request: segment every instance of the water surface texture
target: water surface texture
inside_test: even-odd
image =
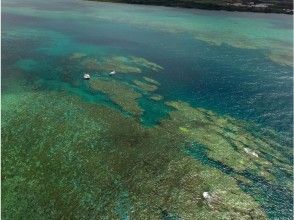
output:
[[[75,0],[29,1],[7,0],[2,2],[2,167],[2,217],[6,219],[284,219],[291,219],[293,214],[292,187],[292,86],[293,50],[292,15],[287,15],[195,10],[163,7],[91,2]],[[92,78],[87,81],[83,80],[83,73],[89,73]],[[108,75],[115,69],[116,75]],[[209,197],[203,197],[204,192],[208,193]]]

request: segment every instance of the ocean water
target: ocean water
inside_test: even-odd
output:
[[[230,219],[264,219],[290,219],[293,214],[292,187],[293,57],[293,17],[289,15],[215,11],[93,2],[76,0],[28,1],[11,0],[2,2],[2,195],[2,216],[6,219],[193,219]],[[200,196],[206,186],[196,180],[186,181],[185,172],[190,177],[203,172],[218,172],[225,177],[218,183],[215,178],[199,177],[201,181],[206,182],[218,199],[210,204]],[[89,81],[82,80],[84,72],[89,72],[92,77]],[[258,158],[245,151],[246,147],[258,153]],[[260,210],[265,214],[253,216],[250,210]],[[232,190],[222,194],[226,181]],[[111,70],[116,70],[117,74],[109,76]],[[220,214],[211,214],[217,209]]]

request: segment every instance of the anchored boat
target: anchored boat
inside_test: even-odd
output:
[[[114,70],[110,72],[109,75],[115,75],[116,74],[116,70],[115,72]]]
[[[85,73],[83,77],[85,80],[89,80],[90,79],[90,75],[86,73]]]

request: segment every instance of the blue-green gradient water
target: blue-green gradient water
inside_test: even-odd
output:
[[[16,162],[31,157],[30,147],[21,145],[20,136],[29,129],[46,129],[46,124],[39,124],[28,121],[37,116],[39,103],[45,104],[46,95],[36,98],[22,98],[28,91],[38,95],[47,93],[49,103],[54,93],[74,98],[70,103],[76,103],[75,97],[87,104],[100,104],[112,110],[117,110],[127,117],[132,114],[133,107],[127,106],[111,96],[105,87],[95,90],[91,84],[82,80],[83,72],[90,72],[91,76],[109,80],[108,70],[118,68],[117,74],[112,78],[126,85],[132,84],[133,80],[142,80],[143,75],[161,83],[155,92],[165,98],[157,102],[148,98],[151,93],[136,88],[140,96],[137,100],[137,104],[144,112],[135,117],[145,129],[161,126],[161,121],[169,118],[172,110],[167,101],[182,101],[188,103],[195,109],[200,108],[213,112],[220,117],[229,117],[249,124],[248,131],[263,140],[276,143],[274,148],[281,154],[270,155],[263,149],[261,154],[274,165],[266,170],[275,176],[276,181],[272,183],[255,173],[237,168],[216,156],[208,157],[202,147],[184,150],[186,154],[201,162],[203,166],[219,170],[229,176],[241,176],[248,179],[252,184],[242,182],[238,185],[242,191],[251,196],[262,208],[268,219],[290,219],[293,214],[291,192],[292,176],[273,161],[292,167],[292,124],[293,48],[292,15],[286,15],[194,10],[174,8],[93,2],[76,0],[29,1],[7,0],[2,2],[2,127],[2,149],[4,162],[14,155]],[[52,199],[28,215],[24,214],[30,206],[37,206],[33,196],[38,192],[28,191],[31,198],[23,199],[17,210],[17,215],[11,214],[13,205],[19,198],[12,192],[24,175],[20,168],[7,168],[3,161],[4,183],[2,203],[6,219],[29,217],[31,219],[45,219],[51,215],[61,217],[54,212],[56,205],[66,206],[66,202]],[[117,214],[116,218],[110,215],[108,219],[132,219],[126,210],[132,210],[128,196],[133,190],[123,188],[123,177],[115,182],[117,188],[122,189],[115,197],[125,201],[114,209]],[[40,135],[40,147],[45,146],[46,140],[55,138],[49,134],[44,136]],[[64,213],[63,218],[100,218],[96,216],[72,216]],[[3,149],[26,149],[22,154],[7,152]],[[60,105],[52,101],[57,106],[54,111],[70,108],[68,104]],[[178,216],[162,211],[163,218],[169,219]],[[104,142],[96,139],[90,146],[104,146]],[[72,120],[83,113],[70,112],[68,116]],[[104,159],[101,166],[108,166],[110,158]],[[197,136],[200,146],[205,145],[205,140]],[[93,62],[100,62],[99,68],[92,68]],[[102,206],[108,199],[95,201]],[[78,129],[79,124],[73,122],[72,129]],[[77,187],[83,192],[83,184],[79,183]],[[91,196],[91,189],[87,198],[83,197],[86,202]],[[112,192],[106,185],[102,190]],[[6,170],[11,169],[13,174],[6,174]],[[42,174],[50,176],[48,169]],[[153,64],[162,67],[155,70]],[[122,87],[121,97],[126,92]],[[67,164],[69,158],[60,163]],[[82,58],[72,58],[76,54]],[[139,67],[140,71],[131,69]],[[21,114],[28,115],[27,119]],[[251,139],[244,134],[244,138]],[[38,135],[31,138],[38,139]],[[74,142],[67,147],[74,146]],[[160,141],[156,146],[160,147]]]

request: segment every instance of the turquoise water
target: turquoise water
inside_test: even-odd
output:
[[[149,193],[137,193],[135,184],[151,179],[155,181],[158,176],[131,177],[133,185],[128,189],[126,177],[132,174],[124,158],[136,163],[142,153],[139,148],[144,145],[149,152],[154,152],[151,162],[163,176],[168,173],[159,166],[157,155],[162,155],[168,161],[190,157],[206,169],[215,169],[236,180],[240,191],[251,197],[261,208],[269,219],[290,219],[293,213],[291,195],[292,173],[292,115],[293,47],[292,16],[288,15],[211,11],[79,1],[57,0],[48,2],[34,0],[24,1],[2,1],[2,158],[8,163],[3,162],[3,208],[6,219],[86,218],[125,219],[144,219],[147,215],[154,219],[160,216],[164,219],[176,218],[191,219],[188,208],[174,208],[172,204],[181,204],[175,199],[161,201],[160,192],[158,197],[160,205],[158,216],[149,210],[154,210],[145,198]],[[174,108],[169,105],[168,101],[183,101],[196,109],[214,113],[208,121],[202,120],[203,125],[199,131],[199,137],[193,121],[202,115],[189,109],[193,116],[186,121],[177,114],[172,121]],[[216,150],[217,146],[226,146],[227,142],[232,152],[251,161],[255,160],[244,153],[243,146],[255,149],[261,156],[260,162],[252,162],[261,169],[256,171],[255,165],[241,165],[233,159],[239,156],[223,156],[223,152]],[[131,135],[113,131],[114,135],[94,134],[106,124],[113,129],[119,130],[120,121],[129,120]],[[168,148],[161,152],[161,145],[171,142],[171,137],[159,136],[154,141],[148,138],[155,136],[153,129],[159,129],[158,134],[168,129],[171,135],[177,138],[177,150]],[[104,182],[96,193],[95,185],[96,177],[83,174],[87,169],[101,170],[96,176],[108,179],[114,186],[109,187]],[[51,179],[53,174],[53,180],[47,189],[60,189],[49,194],[40,194],[43,188],[33,191],[41,180]],[[51,169],[55,162],[64,168],[65,183],[59,183]],[[74,186],[70,195],[65,192],[65,199],[57,199],[53,195],[63,192],[62,184]],[[38,167],[33,160],[25,161],[29,157],[36,158],[37,163],[51,164],[39,174]],[[58,157],[52,152],[39,157],[39,152],[51,147],[57,151],[62,150]],[[185,150],[190,139],[198,143],[199,149]],[[24,191],[21,179],[30,178],[32,187]],[[84,157],[97,154],[97,158],[89,166]],[[79,149],[87,146],[97,150],[88,155]],[[89,82],[82,79],[83,72],[90,72],[92,78]],[[113,146],[125,146],[127,142],[134,146],[123,151]],[[112,165],[112,153],[122,168]],[[140,87],[134,80],[147,83],[149,88]],[[195,134],[181,134],[195,127]],[[107,74],[114,68],[118,73],[111,77]],[[200,146],[208,149],[213,153],[206,155]],[[52,107],[51,111],[40,110],[41,106]],[[147,81],[142,78],[147,76],[158,83]],[[104,117],[104,112],[112,111],[109,118]],[[59,146],[60,142],[48,141],[55,138],[65,144]],[[160,100],[152,99],[152,95],[160,95]],[[148,207],[137,212],[136,206]],[[43,135],[32,134],[35,129]],[[65,136],[59,140],[58,131]],[[29,167],[33,172],[28,174],[25,170]],[[74,163],[71,157],[76,159],[81,165]],[[88,130],[88,136],[83,135],[84,129]],[[149,163],[145,163],[140,171],[144,170]],[[22,201],[13,209],[17,200]],[[176,110],[180,114],[185,107]],[[250,183],[237,178],[241,176]],[[82,118],[87,111],[92,113]],[[73,211],[78,206],[80,213]],[[215,123],[206,128],[210,121]],[[74,178],[71,172],[78,172]],[[74,204],[68,203],[74,197]],[[52,119],[43,123],[44,118]],[[216,135],[204,136],[211,132]],[[273,165],[268,166],[262,159]],[[94,199],[98,194],[102,199]],[[84,215],[83,211],[93,214]],[[29,207],[35,207],[28,213]],[[71,152],[76,147],[80,150]],[[20,164],[14,167],[17,160]],[[81,142],[71,142],[77,139]],[[91,206],[91,210],[84,209]]]

